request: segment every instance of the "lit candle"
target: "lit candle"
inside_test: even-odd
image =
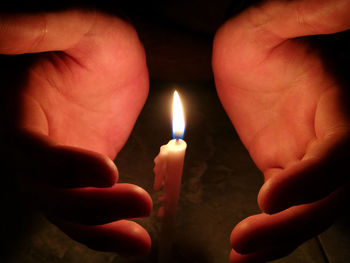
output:
[[[185,123],[182,105],[177,91],[174,91],[173,104],[172,110],[173,114],[172,127],[173,139],[168,142],[169,143],[160,147],[160,152],[154,161],[155,163],[154,171],[155,175],[154,188],[157,191],[162,189],[163,194],[159,199],[161,205],[158,211],[157,217],[162,223],[161,234],[159,244],[159,263],[167,262],[170,255],[177,208],[184,160],[187,144],[183,139],[182,141],[185,129]]]

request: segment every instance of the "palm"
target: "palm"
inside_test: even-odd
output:
[[[345,8],[340,8],[335,12],[326,12],[329,2],[316,1],[268,1],[259,6],[248,9],[222,26],[215,37],[213,53],[213,68],[217,90],[224,107],[243,142],[260,170],[264,173],[265,182],[260,191],[258,198],[259,205],[264,213],[255,215],[242,220],[233,230],[231,236],[232,251],[230,256],[232,262],[243,262],[268,261],[289,253],[301,243],[327,228],[338,215],[346,196],[347,178],[341,173],[335,173],[334,167],[345,168],[348,154],[349,132],[349,120],[343,99],[341,87],[327,69],[316,49],[312,48],[305,40],[296,38],[302,36],[337,32],[345,29],[342,19],[346,19]],[[331,27],[324,21],[339,21]],[[339,0],[338,3],[348,4],[348,1]]]
[[[242,46],[235,47],[241,52],[234,53],[231,57],[225,57],[226,62],[217,61],[218,65],[225,63],[229,63],[230,74],[220,76],[219,66],[217,70],[216,80],[218,87],[218,91],[224,106],[240,136],[255,162],[263,172],[268,172],[272,168],[284,168],[290,164],[301,159],[314,144],[321,143],[322,137],[329,129],[334,129],[341,125],[336,118],[340,115],[328,105],[339,103],[336,93],[338,92],[330,74],[326,72],[319,55],[304,42],[299,40],[288,40],[268,52],[259,47],[255,43],[248,45],[242,41]],[[328,117],[333,114],[332,120]]]
[[[93,248],[100,250],[116,251],[126,254],[140,254],[148,252],[152,243],[146,230],[136,223],[125,219],[146,216],[150,214],[152,207],[152,200],[146,191],[133,184],[116,183],[118,179],[118,171],[112,160],[126,141],[146,98],[148,90],[148,77],[144,51],[135,31],[132,26],[118,18],[91,10],[72,9],[59,12],[11,15],[1,16],[0,27],[7,30],[1,30],[0,53],[12,55],[16,54],[33,53],[34,62],[26,69],[26,79],[21,79],[22,86],[9,96],[16,99],[15,110],[17,114],[15,120],[8,123],[9,135],[17,137],[6,145],[12,162],[24,164],[16,168],[21,196],[34,199],[36,204],[47,214],[54,223],[72,238]]]
[[[133,39],[127,39],[128,35],[123,39],[113,39],[112,31],[103,39],[103,45],[94,39],[94,43],[88,35],[84,35],[77,46],[67,52],[63,51],[49,53],[40,56],[29,72],[27,86],[23,93],[26,107],[26,112],[20,124],[48,135],[60,144],[75,146],[99,152],[113,158],[126,141],[134,123],[147,95],[148,81],[147,71],[141,47],[138,47],[139,52],[135,52],[135,48],[132,44]],[[83,52],[89,52],[89,56],[84,56]]]

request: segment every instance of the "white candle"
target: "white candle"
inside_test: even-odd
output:
[[[155,175],[154,188],[157,191],[162,189],[163,194],[159,199],[162,205],[159,208],[157,217],[162,223],[161,235],[159,242],[159,263],[167,262],[170,255],[174,228],[181,181],[184,159],[187,145],[183,138],[185,127],[184,117],[182,105],[178,94],[175,90],[173,101],[173,139],[168,142],[169,143],[160,147],[160,152],[154,161],[155,163],[154,171]]]

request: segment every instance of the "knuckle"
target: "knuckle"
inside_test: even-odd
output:
[[[38,20],[37,18],[38,23],[37,27],[35,31],[35,34],[33,34],[33,38],[31,42],[29,42],[30,44],[29,50],[36,50],[43,45],[41,44],[44,43],[48,32],[47,19],[47,17],[45,13],[43,13],[39,15]]]

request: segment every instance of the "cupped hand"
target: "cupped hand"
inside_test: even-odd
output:
[[[15,162],[22,164],[17,167],[24,195],[34,199],[46,213],[51,220],[70,236],[92,248],[109,251],[116,251],[122,254],[134,254],[145,253],[149,250],[151,242],[147,231],[137,224],[125,219],[145,216],[150,213],[152,205],[151,197],[141,188],[130,184],[117,184],[118,172],[112,160],[124,145],[146,99],[148,91],[148,75],[143,48],[134,29],[130,25],[118,18],[89,10],[68,10],[59,12],[27,14],[2,14],[0,18],[0,54],[11,55],[33,53],[34,60],[26,69],[26,78],[21,81],[21,86],[9,96],[15,99],[8,117],[12,120],[5,129],[9,139],[6,146]]]
[[[338,216],[347,194],[349,169],[347,168],[350,140],[350,120],[348,112],[348,102],[343,88],[328,69],[317,49],[312,47],[303,36],[336,33],[350,28],[350,2],[345,0],[329,1],[317,0],[299,1],[270,1],[248,9],[222,26],[217,33],[214,41],[213,58],[213,68],[218,94],[227,113],[255,163],[264,174],[265,180],[258,197],[258,202],[263,213],[247,218],[237,225],[231,235],[232,250],[231,255],[231,262],[263,262],[286,255],[292,251],[301,243],[324,230]]]

